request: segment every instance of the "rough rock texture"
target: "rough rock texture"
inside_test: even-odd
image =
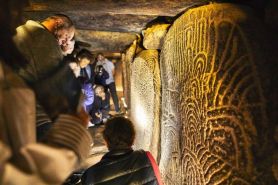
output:
[[[58,0],[47,0],[49,1],[41,0],[30,0],[31,6],[25,10],[28,11],[71,11],[76,10],[85,11],[89,11],[93,14],[100,14],[104,12],[104,11],[109,12],[113,14],[123,14],[146,15],[152,15],[171,16],[175,16],[179,12],[183,11],[188,7],[197,4],[208,2],[208,0],[182,0],[184,1],[176,0],[154,0],[150,1],[146,0],[124,0],[122,1],[116,0],[62,0],[64,1]]]
[[[62,13],[68,15],[73,21],[76,27],[79,29],[98,31],[117,32],[121,32],[140,33],[143,28],[145,27],[148,22],[158,17],[154,15],[140,15],[124,14],[110,13],[103,10],[104,12],[96,14],[95,12],[89,11],[81,11],[76,9],[72,11],[44,11],[46,12],[31,11],[25,12],[24,15],[25,19],[43,20],[47,17],[56,13]]]
[[[136,34],[129,33],[113,32],[92,31],[88,30],[77,30],[76,33],[76,39],[81,41],[86,42],[91,44],[90,50],[93,51],[122,51],[136,39]]]
[[[272,161],[271,161],[273,141],[273,123],[269,114],[273,107],[268,95],[271,94],[267,67],[272,63],[268,59],[269,52],[267,34],[262,23],[256,19],[250,9],[229,4],[212,4],[189,10],[179,18],[175,22],[167,33],[161,55],[162,101],[161,150],[160,168],[166,184],[186,184],[190,185],[229,184],[251,185],[256,184],[276,184],[271,169]]]
[[[143,31],[144,38],[143,41],[143,46],[147,49],[161,49],[162,47],[163,41],[168,29],[170,25],[168,24],[158,24],[150,27]]]
[[[160,73],[158,59],[158,50],[144,50],[138,54],[131,65],[131,78],[130,76],[131,87],[130,91],[131,95],[131,111],[130,116],[134,123],[136,128],[137,134],[135,144],[136,149],[142,148],[151,151],[155,158],[157,158],[159,150],[160,140],[159,136],[160,130],[160,99],[161,95],[160,90],[161,85],[160,78]]]
[[[123,62],[123,69],[124,87],[124,95],[128,108],[130,108],[130,82],[131,68],[131,64],[133,61],[136,54],[137,42],[137,40],[134,40],[134,41],[130,47],[126,50]]]

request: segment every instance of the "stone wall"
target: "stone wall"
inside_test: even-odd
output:
[[[158,54],[158,50],[143,50],[138,54],[134,60],[131,65],[131,74],[130,79],[131,87],[130,91],[131,95],[131,109],[130,116],[135,124],[136,129],[137,133],[136,137],[135,146],[138,149],[143,149],[151,151],[155,158],[157,158],[159,150],[160,116],[160,91],[161,87]]]
[[[132,44],[126,51],[122,59],[123,68],[123,72],[124,88],[124,94],[125,100],[127,104],[127,105],[130,109],[130,78],[131,70],[130,66],[133,61],[136,54],[137,45],[137,41],[135,40]]]
[[[230,4],[212,4],[191,9],[175,21],[166,36],[161,55],[162,104],[161,129],[161,151],[160,168],[164,178],[165,184],[186,184],[190,185],[227,184],[245,185],[258,184],[276,184],[271,171],[273,142],[273,132],[274,124],[269,113],[271,105],[269,86],[274,85],[269,83],[268,68],[270,63],[267,33],[264,29],[264,25],[259,21],[250,9]]]

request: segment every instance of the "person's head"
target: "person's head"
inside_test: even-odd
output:
[[[69,42],[65,45],[62,45],[61,47],[63,55],[66,56],[72,53],[75,47],[75,40],[73,40]]]
[[[80,66],[75,62],[69,62],[69,65],[73,72],[75,76],[75,77],[79,77],[80,75]]]
[[[76,57],[78,61],[79,65],[81,68],[85,68],[90,62],[92,58],[92,55],[90,51],[86,49],[82,49],[77,55]]]
[[[25,65],[27,62],[25,61],[13,42],[12,38],[13,36],[16,32],[15,31],[16,27],[20,25],[22,22],[22,11],[24,6],[28,5],[28,0],[0,0],[0,30],[1,28],[0,37],[0,57],[9,65],[14,66],[12,67],[17,67]]]
[[[99,61],[103,61],[105,58],[103,54],[104,53],[98,53],[97,56],[97,60]]]
[[[75,28],[73,23],[71,19],[67,16],[63,14],[56,14],[45,19],[42,23],[51,33],[53,33],[58,42],[58,43],[61,47],[68,44],[68,43],[74,39]]]
[[[105,99],[105,92],[104,87],[100,85],[96,85],[95,90],[95,95],[102,98],[103,99]]]
[[[103,131],[103,136],[109,150],[125,149],[129,148],[133,145],[135,138],[135,129],[133,123],[128,119],[124,117],[115,117],[109,120],[108,120]]]

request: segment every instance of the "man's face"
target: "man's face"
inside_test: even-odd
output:
[[[98,61],[103,61],[104,60],[104,56],[102,55],[98,55],[97,58]]]
[[[87,58],[82,58],[81,60],[80,58],[80,63],[79,63],[81,68],[85,68],[90,62],[91,61]]]
[[[62,47],[62,46],[65,47],[67,47],[65,46],[70,44],[70,42],[71,42],[75,39],[73,39],[74,37],[75,29],[76,28],[72,27],[68,29],[61,29],[57,31],[55,35],[59,45]]]
[[[105,97],[105,93],[103,89],[101,88],[96,88],[95,91],[96,96],[101,97],[103,100]]]
[[[61,46],[63,54],[64,55],[66,56],[67,55],[72,53],[74,49],[75,41],[73,40],[69,42],[67,43],[69,44],[63,45]]]

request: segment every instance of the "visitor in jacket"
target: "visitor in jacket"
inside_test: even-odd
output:
[[[132,147],[135,137],[135,131],[133,123],[129,119],[122,117],[114,117],[107,122],[103,131],[103,136],[108,148],[109,152],[105,154],[102,158],[100,162],[87,169],[82,177],[82,184],[85,185],[126,185],[137,184],[160,185],[162,184],[161,179],[158,168],[150,152],[147,152],[143,150],[133,150]]]

